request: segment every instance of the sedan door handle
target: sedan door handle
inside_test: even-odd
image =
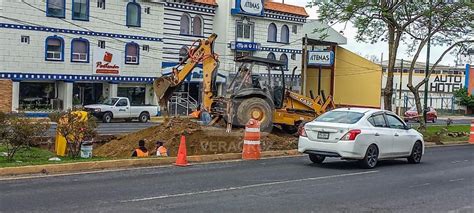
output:
[[[395,133],[394,136],[399,136],[399,134],[397,133]]]
[[[379,133],[375,133],[375,136],[380,136],[380,134]]]

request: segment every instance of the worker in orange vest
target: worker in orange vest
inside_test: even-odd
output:
[[[201,108],[199,105],[196,110],[197,111],[194,111],[188,115],[192,118],[199,119],[200,117],[201,112]]]
[[[163,142],[159,141],[157,142],[156,143],[156,156],[167,157],[168,157],[168,152],[166,148],[166,147],[163,146]]]
[[[139,146],[139,148],[135,149],[133,153],[132,152],[132,157],[140,157],[138,158],[144,157],[148,157],[149,155],[149,153],[146,147],[145,146],[145,142],[144,140],[140,140],[138,144]]]

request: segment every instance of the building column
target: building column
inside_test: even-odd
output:
[[[153,85],[151,84],[146,84],[145,87],[145,104],[158,105],[158,102],[155,93],[153,89]]]
[[[117,97],[118,89],[118,84],[114,83],[109,83],[108,86],[108,96],[109,98],[116,97]]]
[[[20,82],[14,81],[12,83],[12,97],[11,95],[12,101],[12,112],[18,112],[19,106],[20,86]]]
[[[68,110],[73,108],[73,82],[58,82],[57,87],[58,85],[58,98],[63,101],[62,102],[63,107],[61,108],[64,110]]]

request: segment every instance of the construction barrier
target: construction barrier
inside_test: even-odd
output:
[[[185,136],[183,135],[182,134],[180,144],[179,146],[178,153],[175,165],[178,166],[189,166],[189,164],[187,160],[186,140]]]
[[[245,127],[244,140],[242,155],[242,159],[247,160],[257,160],[261,158],[260,134],[260,123],[259,121],[254,119],[250,119],[248,123],[247,123]]]
[[[474,120],[471,121],[470,133],[469,142],[470,144],[474,144]]]

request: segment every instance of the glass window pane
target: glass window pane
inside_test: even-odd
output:
[[[244,30],[244,38],[250,39],[251,37],[251,25],[245,25]]]
[[[65,7],[64,2],[64,0],[50,0],[48,1],[47,10],[48,10],[47,13],[48,14],[52,16],[63,17]]]
[[[87,15],[87,1],[89,0],[73,0],[73,5],[74,3],[73,9],[74,7],[73,13],[73,17],[76,19],[80,19],[85,20],[88,18]]]
[[[285,25],[282,26],[281,37],[281,42],[288,43],[289,43],[289,28]]]
[[[369,121],[373,126],[378,127],[386,127],[386,123],[383,115],[379,114],[381,115],[376,115],[371,117],[371,119],[369,119]]]
[[[138,54],[137,45],[129,44],[127,46],[127,56],[137,56]]]
[[[392,115],[387,115],[387,121],[389,125],[390,128],[403,129],[404,127],[404,125],[399,119]]]
[[[73,53],[87,53],[87,42],[83,41],[74,41],[73,44]]]
[[[138,4],[134,3],[129,3],[127,6],[127,25],[130,26],[140,26],[140,8]]]
[[[190,24],[190,19],[188,15],[187,14],[183,14],[181,17],[180,24],[180,34],[188,35],[189,34]]]
[[[237,38],[243,38],[243,26],[240,22],[238,25],[237,23]]]
[[[202,20],[199,16],[195,16],[197,17],[194,17],[193,22],[193,34],[199,36],[203,35],[202,34]]]
[[[365,114],[357,112],[341,111],[330,111],[316,118],[315,121],[322,122],[340,123],[349,124],[353,124],[359,121],[364,115]]]
[[[268,41],[276,42],[276,36],[277,38],[276,34],[277,32],[276,25],[274,23],[272,23],[269,25],[268,32]]]

